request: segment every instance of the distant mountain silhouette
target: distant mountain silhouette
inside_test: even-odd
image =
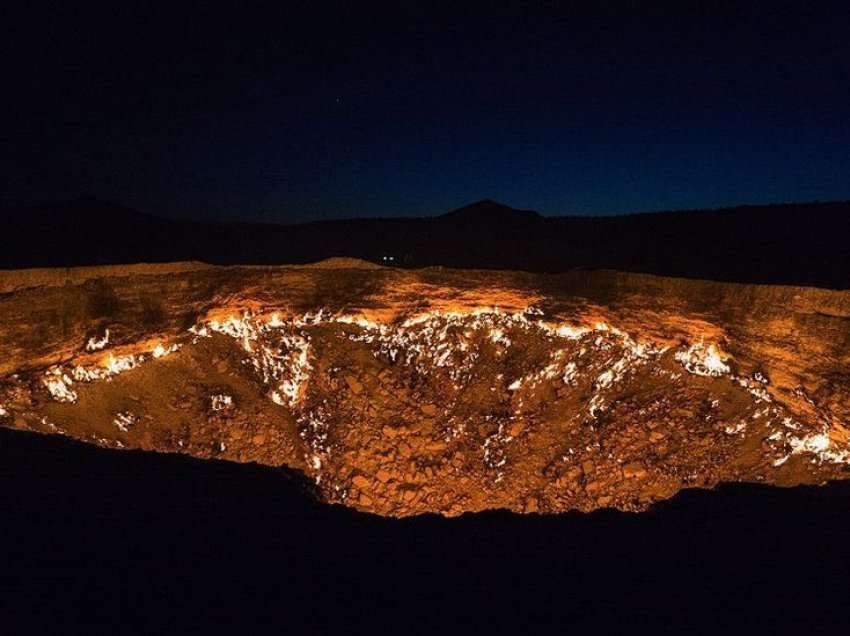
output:
[[[850,202],[747,206],[717,210],[648,213],[614,217],[545,217],[486,199],[435,217],[337,220],[291,225],[236,223],[208,223],[163,219],[91,198],[55,205],[1,210],[3,244],[0,253],[0,268],[12,268],[196,260],[219,264],[269,264],[306,263],[337,256],[353,257],[405,267],[443,266],[465,268],[491,268],[554,272],[577,268],[624,270],[674,276],[731,281],[850,288]]]
[[[531,210],[519,210],[489,199],[483,200],[470,204],[443,214],[440,218],[448,220],[470,223],[507,223],[512,224],[533,222],[542,218],[540,214]]]

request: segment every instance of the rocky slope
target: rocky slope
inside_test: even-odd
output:
[[[402,271],[351,260],[332,260],[307,267],[214,267],[196,263],[0,272],[0,425],[67,435],[109,447],[147,449],[295,467],[310,476],[324,499],[385,515],[402,516],[431,511],[448,515],[497,507],[532,513],[610,507],[637,511],[686,487],[710,487],[722,481],[758,481],[782,486],[850,477],[850,293],[808,288],[728,284],[601,271],[552,274],[435,269]]]

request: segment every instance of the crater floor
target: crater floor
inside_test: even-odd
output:
[[[747,481],[787,486],[850,477],[850,293],[818,289],[727,284],[611,272],[570,272],[556,275],[432,269],[407,271],[338,258],[306,267],[213,267],[195,263],[0,272],[0,425],[65,435],[109,447],[147,449],[298,468],[313,479],[322,498],[379,514],[401,516],[430,512],[448,515],[491,508],[540,513],[608,507],[638,511],[687,487],[712,487],[720,482]]]

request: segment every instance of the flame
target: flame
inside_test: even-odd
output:
[[[181,345],[176,343],[169,346],[164,346],[161,342],[152,350],[152,355],[155,359],[159,359],[177,351],[181,348]]]
[[[226,394],[218,394],[210,396],[211,406],[212,411],[220,411],[230,409],[233,405],[233,400],[231,396]]]
[[[107,327],[104,334],[100,340],[92,336],[88,341],[86,345],[86,351],[95,351],[103,349],[109,342],[110,332]]]
[[[814,455],[817,461],[846,464],[850,464],[850,449],[841,449],[831,438],[829,434],[829,427],[825,425],[821,430],[804,436],[798,436],[794,434],[786,434],[784,438],[785,443],[791,448],[791,452],[773,462],[774,467],[782,466],[791,456],[807,453]]]
[[[53,368],[46,373],[42,381],[54,400],[61,402],[76,402],[78,397],[77,393],[69,387],[73,384],[73,380],[60,368]]]
[[[693,374],[708,377],[717,377],[728,374],[732,371],[726,362],[727,358],[723,358],[719,349],[714,343],[706,345],[701,341],[690,346],[687,350],[677,352],[674,357],[684,366],[687,371]]]
[[[134,368],[140,363],[144,361],[144,356],[138,356],[130,354],[122,356],[116,358],[111,352],[106,359],[105,366],[111,375],[115,375]]]

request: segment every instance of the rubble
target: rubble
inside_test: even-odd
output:
[[[760,316],[716,313],[700,299],[706,283],[628,276],[611,286],[606,274],[584,273],[581,278],[551,279],[518,274],[462,272],[246,268],[214,269],[126,281],[126,309],[108,318],[104,335],[88,341],[72,334],[94,332],[87,323],[69,327],[68,338],[43,343],[45,329],[19,332],[14,311],[30,311],[34,300],[21,291],[10,294],[0,312],[10,318],[0,336],[14,363],[0,378],[0,424],[66,434],[107,446],[159,450],[296,467],[311,478],[321,498],[374,513],[397,516],[434,512],[451,516],[492,507],[537,514],[611,507],[638,512],[686,487],[711,487],[723,481],[754,481],[787,485],[843,478],[850,474],[850,446],[845,432],[850,410],[838,343],[847,338],[850,294],[813,291],[805,302],[828,306],[814,329],[807,304],[794,328],[776,333],[750,326]],[[132,305],[143,289],[167,300],[180,319],[173,326],[141,327]],[[712,295],[740,293],[736,285],[713,287]],[[785,295],[769,287],[753,293]]]

